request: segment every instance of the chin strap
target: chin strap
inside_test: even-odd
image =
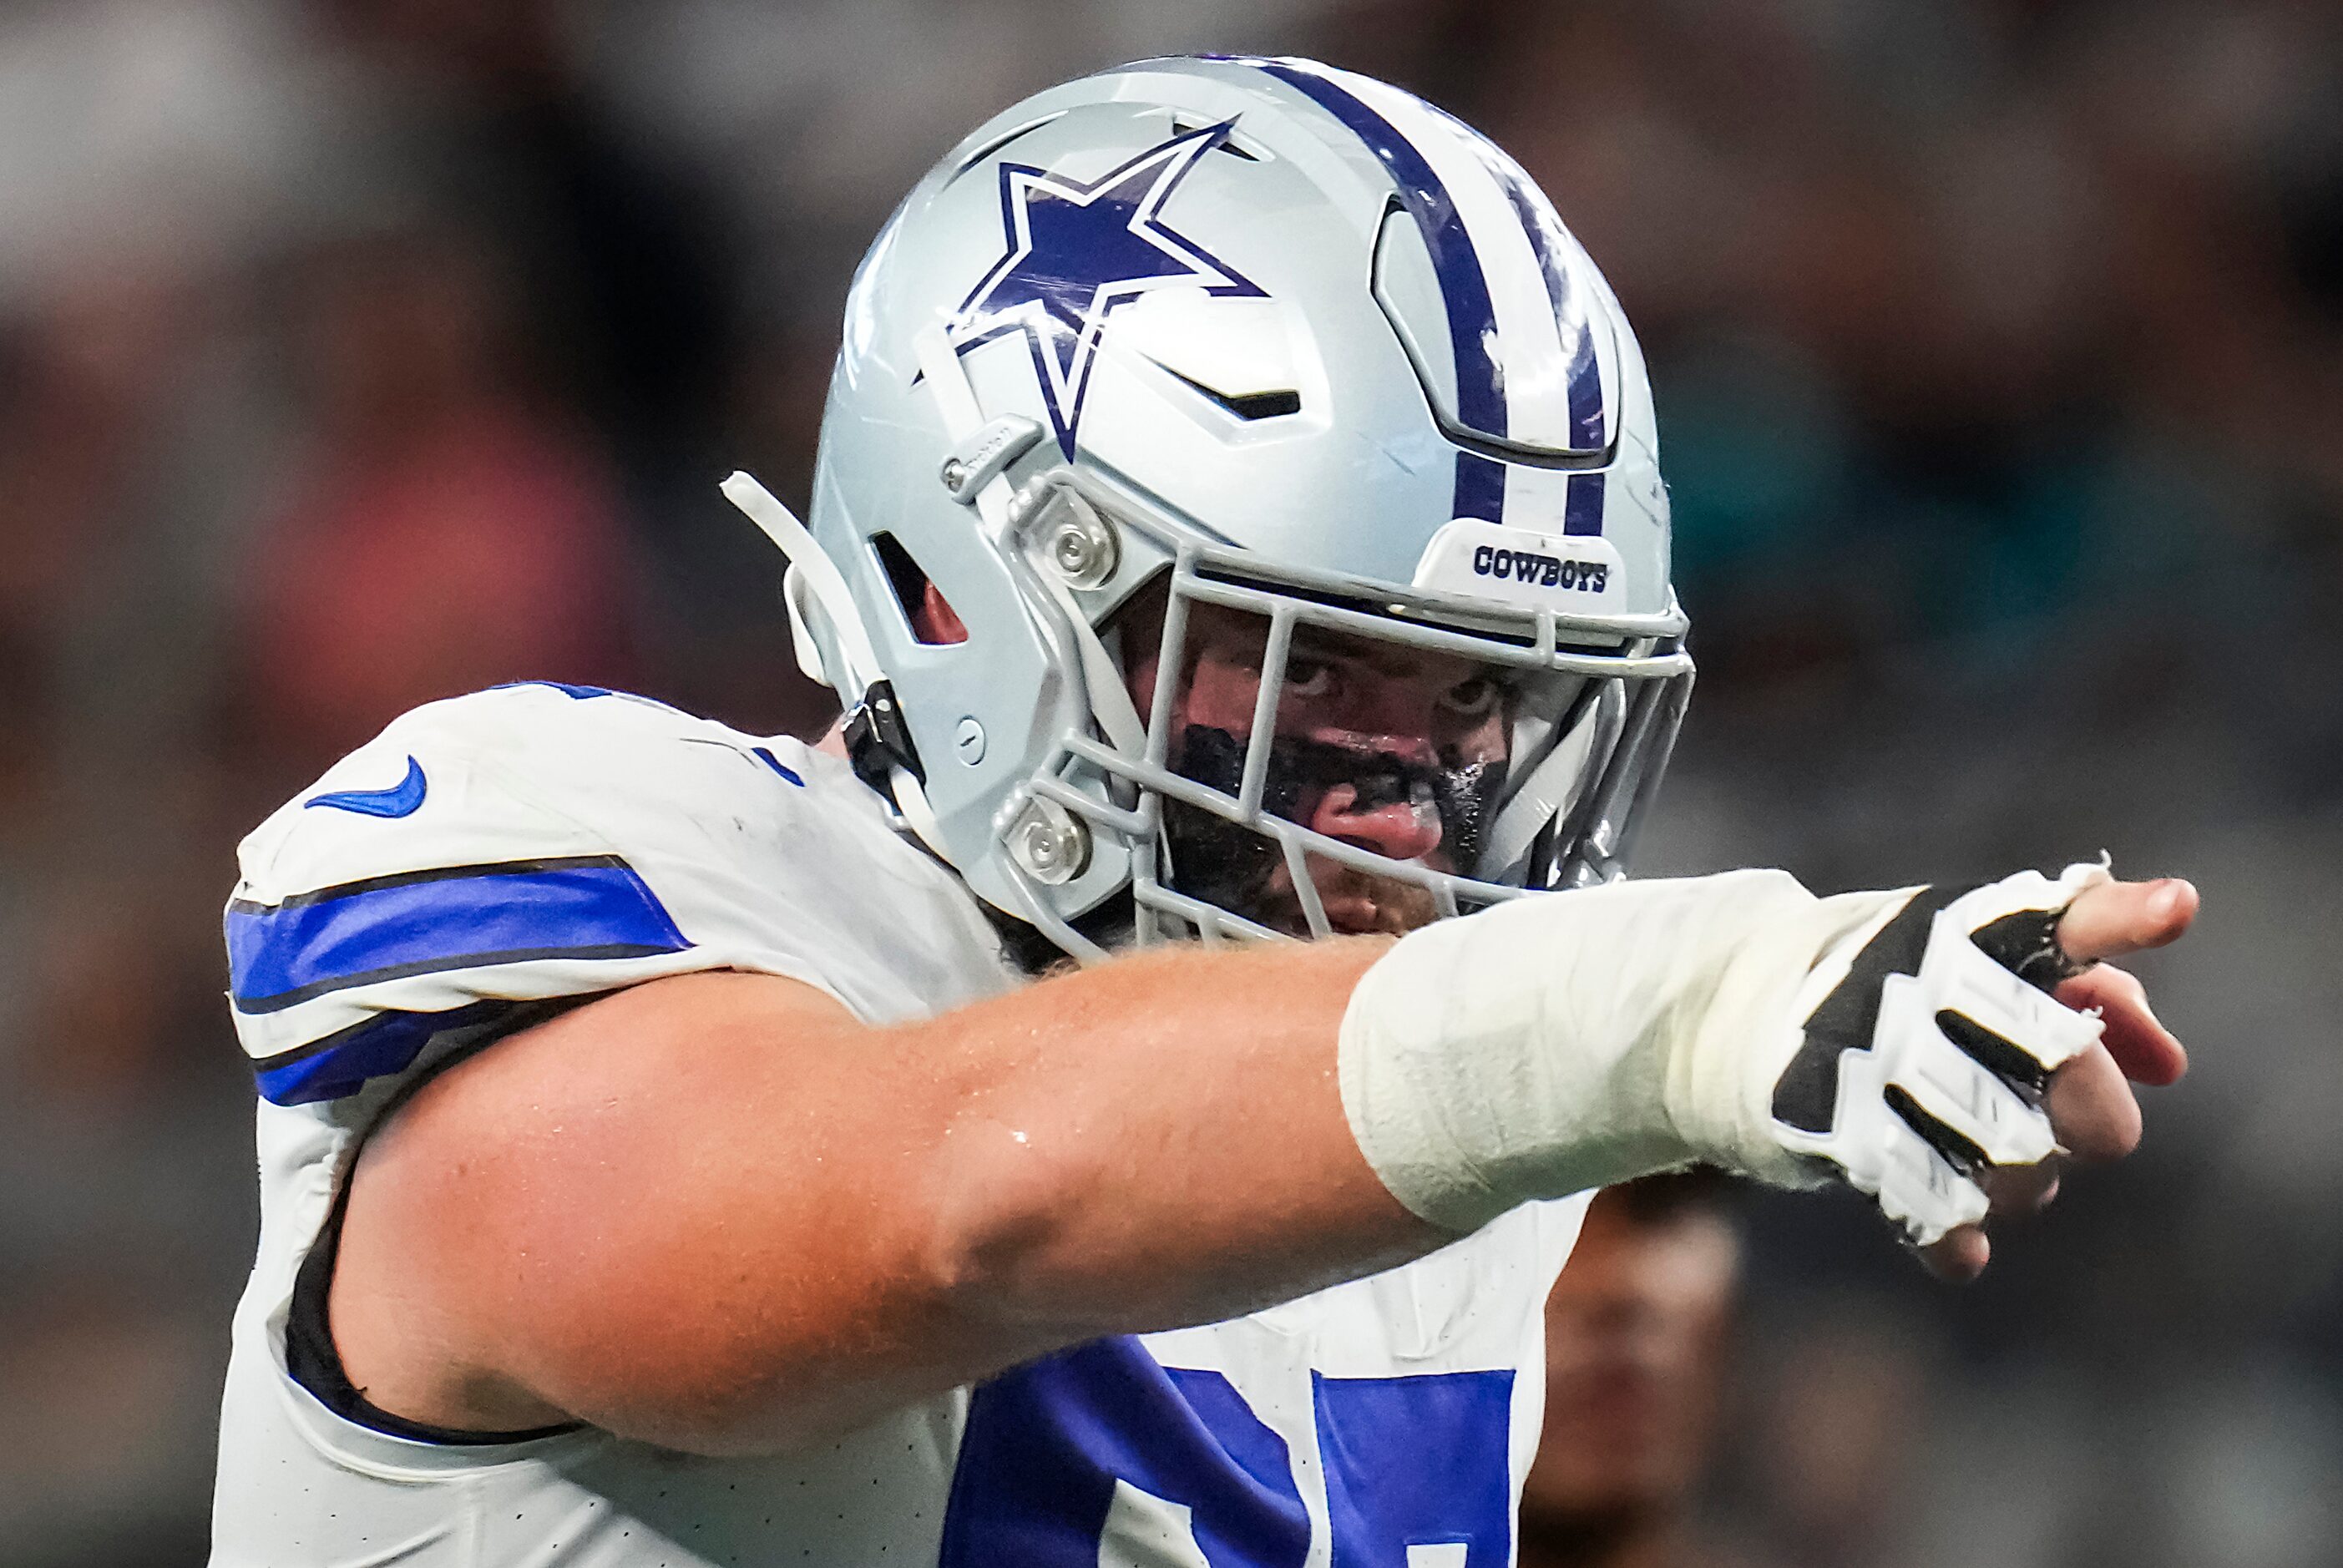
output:
[[[949,449],[957,454],[972,446],[983,446],[977,438],[986,428],[980,407],[959,357],[938,325],[932,323],[914,335],[913,347],[920,372],[941,418]],[[1005,476],[1006,458],[982,465],[990,470],[977,483],[951,487],[955,497],[973,506],[996,543],[1003,538],[1010,518],[1011,486]]]
[[[941,833],[925,796],[923,774],[890,684],[883,678],[875,649],[844,578],[802,523],[759,481],[744,471],[735,471],[721,483],[722,493],[780,549],[789,563],[783,590],[798,658],[809,675],[844,693],[860,694],[848,713],[845,735],[857,776],[891,798],[905,824],[933,852],[947,859]],[[817,608],[831,631],[836,656],[846,668],[833,673],[821,658],[808,611]]]
[[[880,663],[849,587],[834,564],[790,509],[745,470],[737,470],[721,482],[721,492],[778,547],[789,565],[784,590],[801,662],[812,639],[805,613],[808,597],[819,607],[830,626],[846,669],[835,672],[819,664],[808,673],[836,689],[860,692],[880,678]]]

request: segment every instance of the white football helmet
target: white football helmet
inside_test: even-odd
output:
[[[1621,875],[1630,826],[1658,784],[1693,679],[1670,574],[1668,510],[1643,357],[1609,286],[1529,177],[1478,133],[1398,88],[1303,60],[1204,57],[1147,61],[1050,89],[1000,115],[951,152],[900,204],[856,274],[822,432],[809,532],[744,474],[726,489],[792,558],[785,589],[801,665],[841,694],[856,768],[978,895],[1086,960],[1110,938],[1271,934],[1182,875],[1166,808],[1243,829],[1290,870],[1311,930],[1329,929],[1308,868],[1335,864],[1417,885],[1443,913]],[[1467,657],[1507,671],[1511,754],[1467,834],[1473,862],[1440,869],[1313,832],[1264,803],[1287,648],[1296,625]],[[1161,670],[1179,671],[1191,605],[1245,609],[1267,622],[1257,722],[1211,777],[1167,751],[1172,679],[1141,715],[1125,688],[1117,611],[1151,585],[1162,605]],[[922,641],[911,613],[931,582],[968,629],[964,642]]]

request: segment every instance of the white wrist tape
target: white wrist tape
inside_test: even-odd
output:
[[[1524,1201],[1559,1196],[1697,1159],[1784,1185],[1812,1185],[1817,1171],[1777,1142],[1769,1106],[1773,1086],[1798,1042],[1794,1001],[1815,964],[1851,934],[1873,926],[1910,898],[1911,890],[1818,900],[1782,871],[1740,871],[1704,879],[1636,882],[1521,900],[1408,935],[1361,978],[1342,1023],[1338,1076],[1350,1126],[1370,1164],[1400,1202],[1433,1224],[1465,1232]]]

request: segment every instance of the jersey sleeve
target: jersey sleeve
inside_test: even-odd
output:
[[[263,1098],[281,1105],[317,1104],[379,1091],[484,1036],[518,1027],[568,1001],[678,972],[729,968],[763,970],[824,984],[813,943],[793,951],[789,932],[755,928],[724,885],[742,873],[704,824],[730,811],[738,758],[687,732],[700,722],[644,700],[606,693],[589,704],[555,689],[506,689],[431,705],[402,718],[264,823],[241,847],[241,880],[225,912],[231,1010]]]

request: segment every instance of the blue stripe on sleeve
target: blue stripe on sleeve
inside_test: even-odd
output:
[[[233,1005],[244,1014],[268,1013],[337,990],[415,975],[540,959],[626,959],[679,951],[690,946],[652,891],[628,865],[612,855],[453,867],[348,883],[288,898],[274,907],[238,900],[229,904],[225,922]]]
[[[435,1036],[491,1020],[522,1004],[492,998],[438,1013],[384,1012],[308,1045],[253,1064],[260,1095],[275,1103],[287,1106],[331,1101],[356,1092],[371,1080],[404,1071]]]

